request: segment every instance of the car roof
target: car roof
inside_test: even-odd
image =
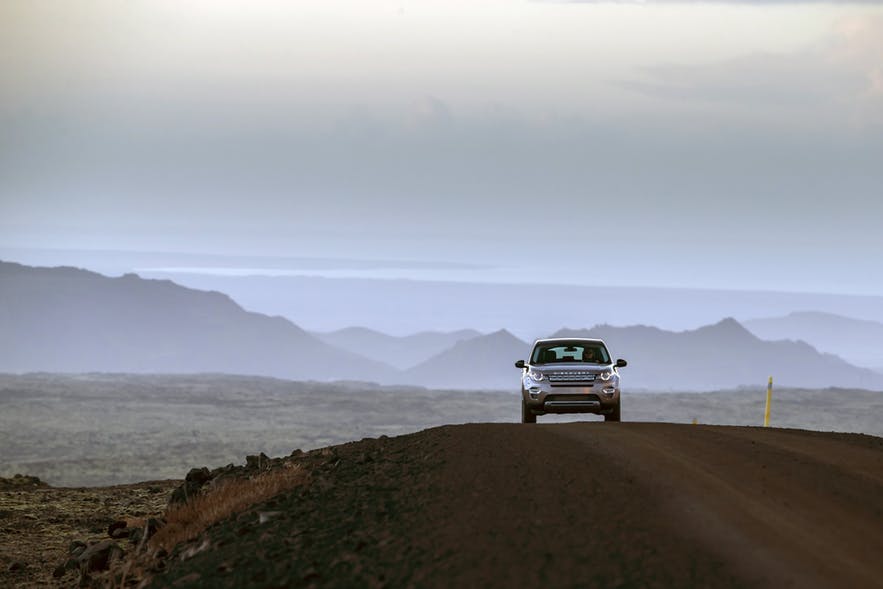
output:
[[[557,338],[544,338],[535,340],[534,345],[542,343],[569,342],[599,343],[604,344],[603,340],[599,339],[591,338],[567,337],[561,337]]]

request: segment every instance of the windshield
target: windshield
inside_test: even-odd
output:
[[[606,348],[602,343],[592,343],[581,341],[556,341],[545,343],[538,343],[534,348],[531,358],[531,364],[541,364],[567,362],[577,362],[603,364],[610,364],[610,357]]]

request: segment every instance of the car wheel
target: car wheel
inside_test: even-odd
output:
[[[536,415],[531,412],[528,408],[524,400],[522,400],[522,423],[532,423],[530,424],[536,423]]]
[[[611,413],[604,416],[605,422],[621,422],[621,414],[620,410],[621,406],[618,401],[614,409]]]

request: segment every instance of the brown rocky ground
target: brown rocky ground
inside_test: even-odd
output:
[[[742,427],[592,422],[542,425],[486,424],[442,427],[400,437],[368,439],[273,461],[258,460],[258,469],[289,467],[308,474],[289,490],[240,510],[165,553],[150,543],[139,557],[133,549],[116,571],[127,570],[127,585],[157,587],[775,587],[883,587],[883,439],[870,436]],[[200,475],[194,478],[188,496],[207,495]]]
[[[106,539],[109,524],[119,519],[137,520],[146,516],[162,512],[173,490],[180,485],[180,481],[153,481],[130,485],[92,488],[51,488],[35,479],[23,477],[0,478],[0,587],[77,586],[79,577],[72,572],[59,579],[52,577],[53,570],[68,558],[70,542]]]

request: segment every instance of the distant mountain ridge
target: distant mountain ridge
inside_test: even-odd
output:
[[[415,384],[436,388],[475,389],[502,389],[519,390],[519,372],[513,365],[515,361],[526,357],[529,351],[529,344],[504,329],[495,332],[459,342],[449,349],[442,352],[404,372],[400,377],[402,383]]]
[[[579,337],[604,339],[614,357],[628,359],[629,365],[622,370],[624,389],[699,391],[726,389],[749,385],[765,386],[768,377],[772,375],[777,385],[808,388],[851,387],[883,390],[883,375],[851,365],[837,356],[820,353],[805,342],[760,340],[731,317],[717,323],[681,333],[641,325],[621,327],[599,325],[589,329],[561,329],[550,337]],[[402,382],[436,388],[477,388],[519,390],[519,371],[512,366],[515,360],[527,358],[531,346],[504,330],[463,341],[399,375]]]
[[[389,380],[395,371],[386,365],[331,346],[315,338],[286,319],[248,312],[223,293],[193,290],[166,280],[149,280],[130,274],[114,278],[75,268],[36,268],[0,261],[0,371],[13,372],[41,371],[54,372],[222,372],[317,380],[354,379]]]
[[[857,319],[830,313],[815,311],[798,311],[784,316],[746,320],[742,323],[752,332],[763,339],[786,339],[803,340],[822,351],[835,353],[853,364],[874,369],[883,369],[883,323],[869,320]]]
[[[604,339],[614,356],[626,358],[630,363],[622,372],[625,386],[653,389],[692,390],[713,390],[755,384],[762,387],[771,375],[776,383],[783,386],[814,388],[841,387],[883,389],[883,375],[851,365],[838,356],[819,352],[807,343],[800,341],[763,341],[731,317],[714,324],[683,332],[670,332],[647,326],[618,327],[601,325],[588,329],[561,329],[554,337],[587,337]]]
[[[524,338],[548,334],[564,326],[589,327],[602,323],[618,325],[648,324],[675,330],[714,323],[727,316],[739,318],[773,317],[801,309],[812,309],[883,322],[883,296],[874,296],[648,287],[580,286],[536,284],[460,283],[414,279],[332,278],[317,276],[226,276],[190,273],[153,271],[149,277],[170,279],[189,287],[224,292],[247,308],[269,314],[288,317],[312,331],[325,332],[356,325],[364,326],[386,333],[412,333],[424,330],[443,331],[472,327],[486,334],[503,327]],[[522,281],[530,281],[530,273],[524,273]]]
[[[314,336],[329,344],[393,366],[402,370],[410,368],[451,347],[461,341],[477,337],[482,334],[475,330],[467,329],[449,332],[438,332],[426,331],[404,336],[393,336],[363,327],[351,327],[326,333],[313,332]]]

